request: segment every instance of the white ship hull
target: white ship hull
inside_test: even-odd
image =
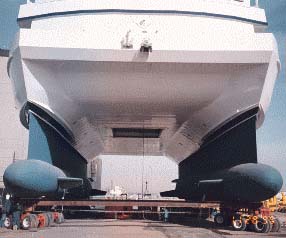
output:
[[[15,93],[20,109],[28,101],[44,109],[66,129],[73,139],[69,142],[88,160],[102,154],[139,155],[143,153],[151,155],[164,155],[173,159],[179,163],[199,149],[203,139],[212,132],[221,127],[227,121],[252,108],[259,107],[257,128],[263,123],[264,114],[269,105],[274,85],[279,69],[279,61],[275,39],[272,34],[260,32],[266,24],[264,10],[232,1],[182,1],[181,5],[174,1],[99,1],[63,1],[29,4],[22,6],[19,14],[20,32],[9,66],[9,71],[14,85]],[[158,132],[158,138],[131,138],[114,135],[114,128],[119,128],[126,132],[128,128],[153,129]],[[152,44],[152,52],[148,53],[139,51],[144,40]],[[132,44],[132,48],[123,48],[126,42]]]

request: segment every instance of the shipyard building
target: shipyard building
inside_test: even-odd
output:
[[[23,127],[19,119],[18,112],[20,112],[16,109],[12,86],[9,78],[7,72],[7,63],[8,57],[0,57],[0,99],[1,103],[0,110],[1,115],[0,132],[0,188],[2,192],[4,186],[3,181],[3,174],[7,166],[11,163],[16,160],[26,159],[28,144],[28,130]],[[2,55],[6,53],[1,52]]]

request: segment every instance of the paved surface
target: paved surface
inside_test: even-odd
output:
[[[164,223],[155,221],[137,220],[105,220],[101,219],[99,220],[68,220],[63,224],[52,227],[40,229],[36,231],[13,231],[5,229],[0,229],[0,238],[113,238],[117,237],[124,238],[189,238],[221,238],[236,237],[240,238],[259,237],[286,237],[286,228],[283,228],[280,233],[259,234],[251,232],[236,232],[229,229],[218,229],[214,227],[213,223],[209,221],[193,222],[184,225],[180,224]]]

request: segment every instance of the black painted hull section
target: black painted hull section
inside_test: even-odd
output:
[[[34,111],[29,111],[29,141],[28,156],[27,160],[21,161],[17,161],[9,166],[5,171],[4,176],[4,182],[6,190],[14,196],[22,198],[36,198],[44,196],[50,198],[61,198],[63,195],[66,198],[87,198],[93,195],[101,195],[107,193],[103,191],[92,189],[91,183],[87,177],[87,162],[72,146],[66,137],[61,134],[59,130],[61,127],[42,110],[35,110],[37,107],[33,107]],[[39,115],[35,112],[40,112]]]
[[[259,202],[271,198],[279,192],[283,183],[282,177],[278,171],[270,166],[257,163],[256,132],[256,113],[258,110],[253,109],[229,122],[212,135],[205,139],[204,143],[198,151],[183,161],[179,165],[179,178],[176,182],[176,190],[161,193],[162,196],[175,196],[189,200],[196,201],[248,202]]]

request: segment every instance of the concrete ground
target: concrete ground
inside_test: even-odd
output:
[[[259,237],[286,237],[286,228],[282,228],[281,232],[277,233],[261,234],[250,232],[236,232],[229,228],[219,229],[214,226],[213,222],[202,220],[204,221],[193,221],[186,224],[163,223],[163,222],[143,220],[114,220],[100,219],[96,220],[84,219],[79,220],[73,219],[71,220],[66,220],[63,224],[31,231],[15,231],[4,229],[4,228],[0,230],[0,238],[113,238],[117,237],[124,238],[190,238],[221,238],[236,237],[240,238]]]

